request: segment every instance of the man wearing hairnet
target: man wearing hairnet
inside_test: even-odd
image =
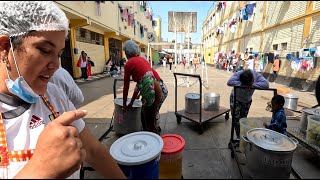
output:
[[[168,92],[167,88],[157,72],[151,67],[147,60],[139,56],[140,54],[140,48],[133,40],[129,40],[124,43],[123,49],[125,53],[128,60],[124,68],[124,77],[123,100],[123,107],[124,111],[133,106],[134,100],[138,98],[140,94],[142,98],[142,114],[141,114],[143,129],[144,131],[148,131],[160,134],[161,130],[159,123],[159,111],[163,102],[166,99]],[[137,83],[135,87],[134,92],[131,99],[131,101],[127,106],[127,99],[130,82],[130,76],[132,76],[133,81]]]
[[[106,178],[125,178],[120,168],[112,158],[107,150],[90,132],[82,119],[88,112],[84,110],[76,110],[64,92],[55,85],[49,82],[50,78],[59,67],[59,58],[65,46],[65,38],[68,32],[68,20],[63,12],[51,1],[9,1],[1,1],[0,6],[0,120],[0,178],[79,178],[79,167],[85,161]]]

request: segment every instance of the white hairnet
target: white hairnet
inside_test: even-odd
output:
[[[123,46],[123,51],[125,51],[125,54],[131,57],[133,57],[139,55],[141,51],[140,50],[139,46],[133,41],[131,40],[129,40],[125,42]]]
[[[29,32],[33,30],[38,31],[65,31],[67,36],[69,23],[67,18],[65,14],[54,2],[50,1],[0,1],[0,34],[10,36],[10,37],[22,35]]]

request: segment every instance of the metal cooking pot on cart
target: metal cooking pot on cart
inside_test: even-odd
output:
[[[247,131],[247,137],[242,136],[243,140],[249,143],[246,150],[247,166],[248,172],[251,177],[255,179],[289,179],[290,176],[293,153],[297,146],[298,142],[296,139],[287,137],[287,136],[277,132],[264,128],[255,128]]]
[[[292,110],[297,110],[298,103],[298,99],[299,97],[295,95],[291,94],[282,94],[282,95],[285,99],[284,109],[285,108]]]
[[[228,120],[229,118],[229,113],[230,109],[229,108],[221,107],[216,111],[207,111],[203,109],[202,108],[202,83],[201,76],[199,75],[188,74],[180,73],[172,73],[174,74],[175,82],[175,114],[177,118],[177,123],[180,124],[181,122],[182,117],[188,120],[198,123],[199,127],[199,132],[201,135],[204,131],[204,129],[203,124],[211,120],[224,114],[225,114],[225,119]],[[178,99],[177,87],[181,85],[177,85],[177,76],[191,77],[199,79],[195,82],[199,82],[199,94],[196,95],[201,97],[194,98],[195,102],[199,102],[194,105],[195,106],[190,106],[186,103],[185,109],[177,111],[177,97]],[[188,102],[191,99],[193,98],[188,98]],[[193,112],[199,112],[197,113],[191,113]],[[190,96],[185,96],[188,97]]]

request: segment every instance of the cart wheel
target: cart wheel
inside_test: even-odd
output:
[[[180,124],[181,124],[181,116],[176,116],[177,118],[177,123]]]
[[[228,111],[225,115],[225,120],[228,120],[229,118],[229,113]]]

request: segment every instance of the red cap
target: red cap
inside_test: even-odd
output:
[[[174,153],[179,151],[183,149],[185,145],[185,140],[180,136],[176,134],[166,134],[161,136],[163,140],[164,144],[162,151],[164,153]]]

